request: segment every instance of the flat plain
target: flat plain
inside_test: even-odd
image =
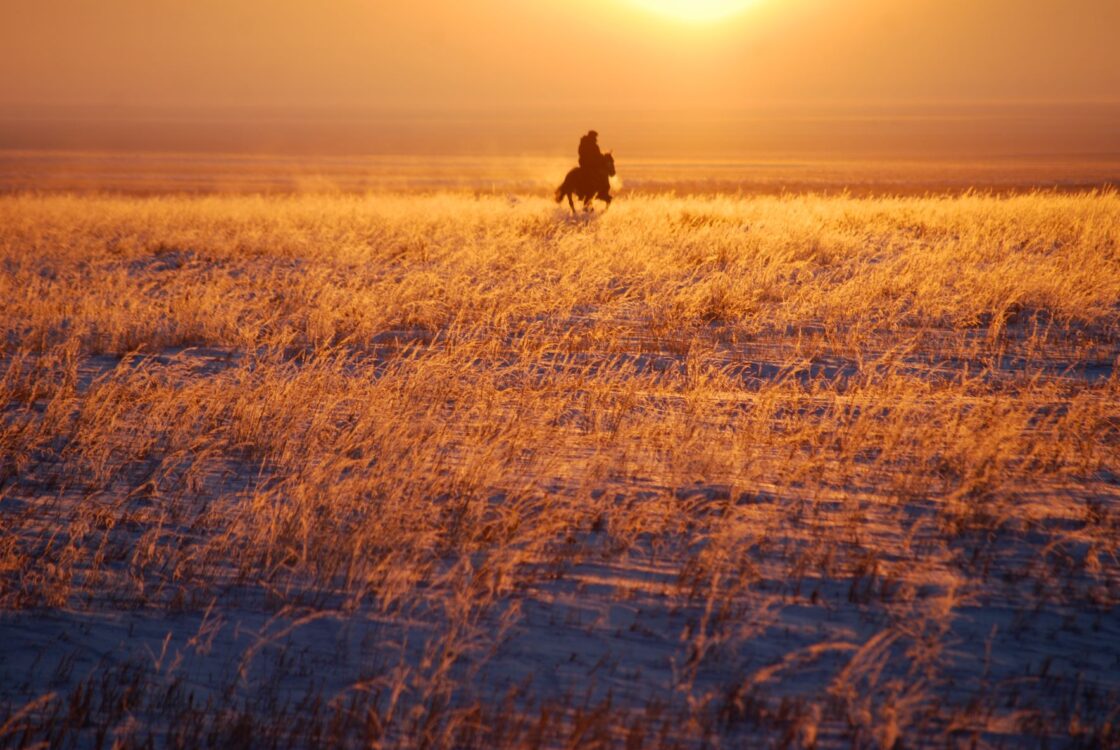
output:
[[[1113,189],[858,195],[817,192],[623,192],[609,211],[571,219],[531,182],[482,191],[433,184],[356,193],[318,184],[271,196],[230,191],[145,195],[11,191],[0,203],[0,745],[18,747],[865,747],[1120,747],[1120,198]]]

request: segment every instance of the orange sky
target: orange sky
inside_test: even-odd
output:
[[[763,0],[737,17],[708,25],[684,24],[642,11],[630,0],[43,0],[0,0],[0,106],[93,104],[148,107],[251,106],[327,108],[505,108],[552,105],[600,110],[618,107],[671,108],[736,108],[777,102],[798,104],[1104,100],[1120,99],[1120,3],[1116,0]]]

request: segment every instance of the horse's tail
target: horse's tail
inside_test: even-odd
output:
[[[578,167],[570,170],[566,175],[562,183],[557,189],[555,193],[555,199],[557,203],[561,202],[565,196],[573,193],[577,193],[580,184],[579,179],[580,172]]]

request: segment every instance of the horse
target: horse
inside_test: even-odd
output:
[[[592,203],[595,198],[601,199],[609,206],[612,200],[609,178],[616,174],[612,152],[606,152],[603,161],[603,169],[595,170],[582,167],[575,167],[568,172],[561,186],[556,190],[555,199],[559,204],[566,196],[574,217],[576,213],[573,195],[583,201],[585,213],[593,210]]]

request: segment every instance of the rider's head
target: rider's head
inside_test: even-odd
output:
[[[587,135],[593,139],[597,139],[598,134],[597,131],[593,130],[589,130]]]

